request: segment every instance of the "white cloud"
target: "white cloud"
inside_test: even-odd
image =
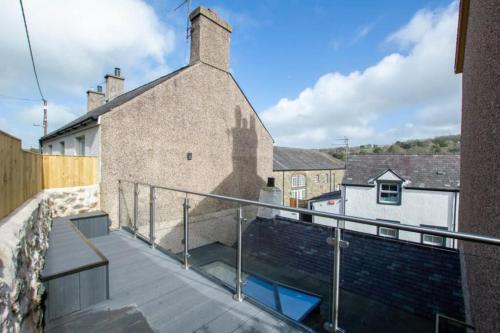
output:
[[[123,74],[142,78],[161,70],[165,72],[168,68],[164,58],[174,49],[174,33],[159,20],[152,7],[140,0],[106,0],[67,1],[63,0],[40,1],[32,0],[24,3],[36,63],[42,86],[49,98],[57,98],[63,94],[76,95],[83,95],[86,89],[102,81],[102,74],[111,70],[115,66],[121,67]],[[13,1],[1,0],[0,25],[0,58],[2,62],[0,69],[0,91],[7,93],[14,92],[18,95],[37,96],[20,9],[19,2]]]
[[[386,56],[376,64],[362,71],[356,71],[346,75],[336,72],[327,74],[319,78],[314,86],[303,90],[298,96],[292,99],[283,98],[275,105],[262,113],[262,118],[269,127],[278,144],[296,146],[330,146],[336,138],[347,136],[359,142],[381,141],[388,142],[409,137],[425,137],[459,132],[461,78],[453,73],[453,68],[457,20],[457,4],[453,3],[446,8],[433,10],[424,9],[416,13],[409,23],[388,37],[386,42],[400,47],[401,51]],[[411,120],[399,124],[394,120],[394,127],[382,132],[376,129],[378,119],[402,111],[412,110],[415,114]],[[405,123],[412,123],[411,128],[405,127]]]
[[[47,113],[50,127],[49,130],[55,129],[66,124],[71,121],[77,118],[78,112],[69,110],[67,107],[52,103],[49,104]],[[43,109],[41,105],[35,105],[23,110],[19,114],[19,118],[29,125],[41,125],[43,121]]]

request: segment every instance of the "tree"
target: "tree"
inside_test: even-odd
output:
[[[376,146],[373,150],[373,154],[374,153],[378,154],[383,152],[383,149],[382,148],[377,146],[377,148]]]

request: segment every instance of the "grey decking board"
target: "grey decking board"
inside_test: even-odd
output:
[[[192,270],[184,271],[180,263],[157,250],[150,249],[145,243],[132,237],[124,231],[116,231],[107,236],[92,239],[93,244],[109,259],[110,281],[110,299],[90,307],[92,311],[116,310],[131,305],[143,314],[151,327],[157,332],[181,332],[229,332],[249,322],[249,318],[257,317],[262,311],[251,304],[234,302],[231,293]],[[88,313],[81,311],[48,324],[48,332],[72,331],[78,332],[75,322],[81,325],[89,325]],[[133,321],[122,320],[116,324],[123,329],[123,323],[128,323],[125,331],[135,332],[142,323],[135,325]],[[111,324],[105,320],[87,330],[93,332],[104,329],[108,331]],[[268,326],[260,325],[261,328],[288,326],[278,319],[268,315],[271,322]],[[143,262],[140,266],[137,262]]]

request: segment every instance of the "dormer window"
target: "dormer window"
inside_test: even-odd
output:
[[[393,182],[383,181],[378,182],[378,204],[384,204],[401,205],[401,183],[392,181]]]

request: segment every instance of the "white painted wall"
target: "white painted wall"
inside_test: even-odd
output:
[[[311,206],[312,210],[320,211],[325,212],[336,214],[342,214],[342,207],[343,203],[341,198],[337,199],[318,201],[312,202]],[[323,217],[313,216],[313,223],[315,223],[333,227],[337,227],[337,221],[333,219]]]
[[[49,145],[52,145],[52,155],[60,155],[62,154],[60,142],[63,141],[65,142],[65,155],[77,155],[77,138],[85,135],[85,156],[98,156],[100,147],[99,140],[100,136],[99,130],[99,126],[95,124],[95,126],[72,132],[69,133],[44,142],[42,148],[44,154],[50,154]]]
[[[377,186],[370,187],[352,186],[345,186],[345,214],[348,215],[374,219],[382,219],[399,221],[401,224],[405,224],[417,226],[424,225],[446,227],[450,230],[457,230],[457,227],[453,225],[459,199],[459,195],[457,192],[457,205],[455,206],[454,202],[455,192],[437,191],[406,189],[403,185],[401,201],[401,205],[377,204]],[[352,230],[374,234],[377,234],[377,227],[350,222],[346,222],[345,228]],[[420,234],[411,232],[399,231],[399,239],[417,242],[420,242]],[[447,246],[454,246],[452,240],[448,239]]]

